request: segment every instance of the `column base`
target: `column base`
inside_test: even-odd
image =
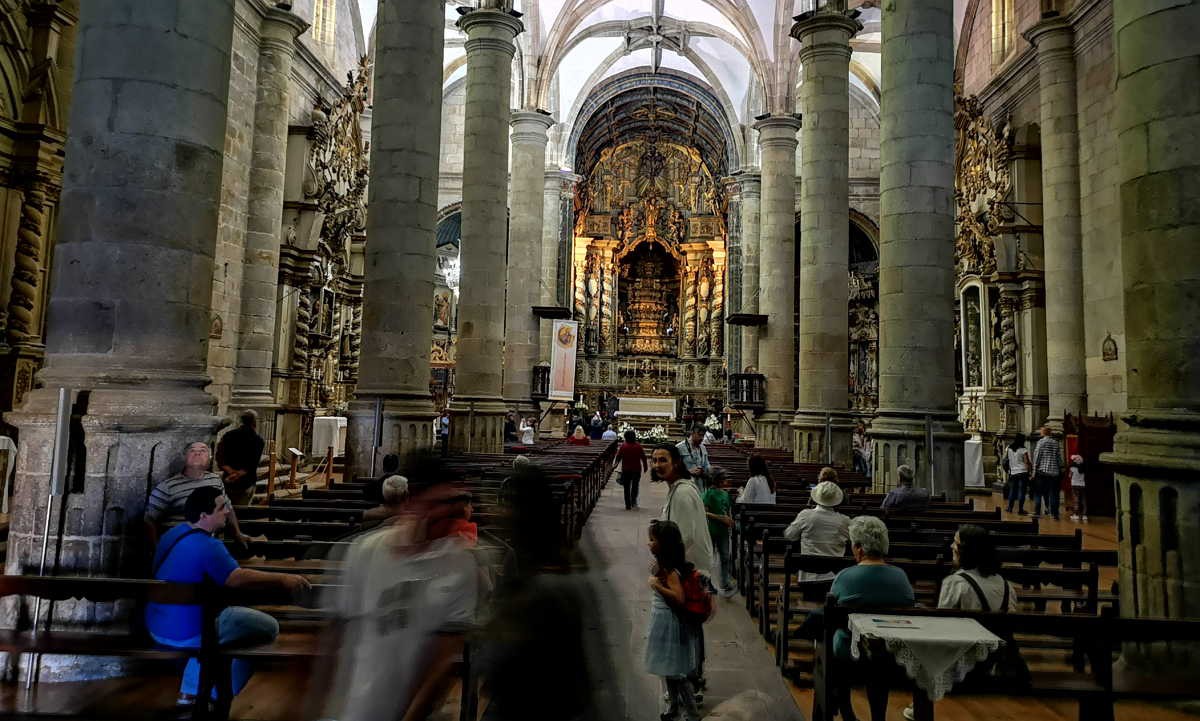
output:
[[[508,409],[504,402],[497,398],[478,398],[456,397],[449,404],[451,414],[450,447],[456,453],[503,453],[503,430],[505,415]]]
[[[538,413],[538,405],[527,397],[523,398],[517,397],[515,398],[506,398],[503,402],[508,409],[517,411],[518,415],[523,418],[531,416],[537,417]]]
[[[1115,436],[1113,452],[1102,455],[1101,460],[1114,468],[1117,492],[1120,610],[1122,617],[1194,618],[1200,605],[1200,559],[1188,551],[1200,544],[1200,520],[1193,511],[1200,506],[1200,431],[1200,413],[1183,411],[1136,411],[1123,418],[1127,426]],[[1125,644],[1121,661],[1128,674],[1156,678],[1200,677],[1200,643]]]
[[[793,434],[791,423],[794,416],[794,411],[788,410],[768,410],[755,419],[756,447],[785,449],[790,450],[793,444]]]
[[[428,395],[402,395],[383,399],[381,419],[382,427],[380,447],[374,449],[376,399],[369,397],[357,398],[349,404],[346,452],[346,478],[371,475],[373,458],[375,474],[382,468],[382,460],[385,455],[394,453],[404,457],[416,452],[430,449],[434,442],[434,421],[436,414]]]
[[[948,500],[961,500],[964,489],[964,442],[967,437],[956,415],[951,413],[929,414],[932,426],[933,479],[930,479],[929,453],[926,420],[927,414],[896,412],[880,412],[871,423],[867,433],[872,440],[873,488],[874,492],[885,492],[895,486],[898,480],[897,467],[908,464],[914,471],[914,486],[927,489],[934,494],[945,493]]]
[[[8,574],[37,573],[39,567],[53,453],[58,386],[82,388],[74,393],[71,461],[66,482],[66,494],[55,499],[47,567],[62,575],[135,578],[145,575],[148,555],[141,519],[151,486],[181,470],[184,447],[195,441],[210,442],[225,419],[214,415],[216,400],[202,389],[208,379],[181,373],[172,377],[153,377],[140,386],[125,383],[103,386],[101,379],[60,379],[49,373],[41,376],[47,387],[31,390],[21,410],[5,413],[5,419],[19,429],[22,448],[18,455],[5,569]],[[135,609],[127,603],[97,604],[79,599],[55,603],[53,630],[110,628],[114,631],[128,631]],[[40,679],[60,681],[106,678],[127,671],[126,663],[118,659],[65,656],[43,656]],[[33,600],[11,598],[0,607],[0,626],[11,629],[22,627],[32,615]],[[50,604],[42,603],[43,618]]]
[[[841,466],[845,468],[853,468],[852,436],[856,419],[847,411],[798,411],[791,424],[793,431],[793,460],[798,463],[824,463]],[[826,415],[830,416],[830,424],[832,449],[827,457],[826,444]]]

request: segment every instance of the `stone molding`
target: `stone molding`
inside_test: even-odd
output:
[[[760,147],[775,147],[794,150],[798,147],[799,141],[797,134],[803,125],[800,115],[772,115],[756,121],[752,128],[760,133]]]
[[[511,116],[512,133],[510,135],[510,141],[513,145],[524,144],[547,145],[549,140],[548,130],[558,122],[551,115],[539,111],[513,110]]]
[[[819,12],[798,21],[791,29],[790,36],[801,43],[798,57],[801,63],[806,64],[821,57],[830,57],[849,62],[852,52],[849,42],[852,37],[862,30],[863,25],[851,15],[840,12]],[[844,40],[839,37],[838,33],[845,34]]]
[[[475,9],[464,13],[456,23],[457,27],[469,36],[464,45],[467,57],[480,52],[501,52],[511,59],[516,53],[515,37],[524,30],[524,25],[520,19],[505,12],[487,9]]]

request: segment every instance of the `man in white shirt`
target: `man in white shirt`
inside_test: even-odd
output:
[[[689,473],[693,478],[698,489],[702,491],[704,486],[704,478],[710,473],[711,469],[707,451],[703,444],[705,428],[698,425],[692,428],[690,436],[676,445],[683,462]]]

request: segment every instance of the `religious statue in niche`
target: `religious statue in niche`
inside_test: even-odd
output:
[[[1012,185],[1010,162],[1012,132],[1007,122],[997,127],[983,115],[981,105],[976,97],[956,96],[955,123],[956,135],[955,158],[955,189],[956,223],[955,256],[959,275],[969,274],[990,275],[996,268],[995,240],[1004,224],[1011,220],[1012,214],[1008,206]]]
[[[1106,337],[1102,343],[1102,360],[1106,362],[1118,360],[1118,351],[1117,344],[1110,333],[1106,333]]]
[[[974,286],[967,289],[963,295],[964,302],[965,350],[964,364],[965,368],[965,383],[967,387],[979,387],[983,385],[980,317],[981,307],[980,289]]]

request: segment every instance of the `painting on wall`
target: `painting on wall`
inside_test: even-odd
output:
[[[434,324],[435,328],[445,330],[451,328],[452,312],[452,304],[451,291],[447,289],[440,289],[435,291],[434,300]]]

